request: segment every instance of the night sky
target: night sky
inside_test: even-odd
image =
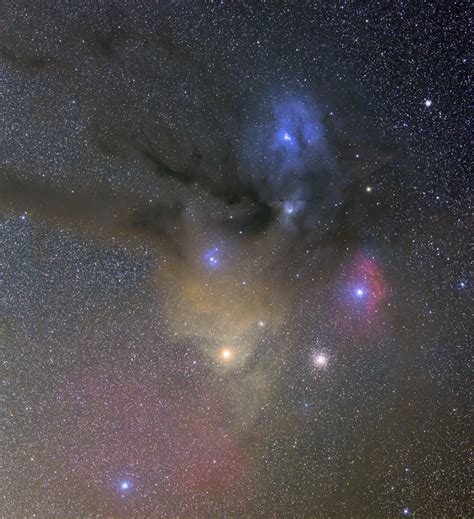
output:
[[[469,518],[469,476],[471,359],[469,327],[471,292],[469,265],[470,219],[470,57],[468,1],[415,1],[143,1],[3,0],[0,7],[0,332],[3,388],[1,518],[404,518]]]

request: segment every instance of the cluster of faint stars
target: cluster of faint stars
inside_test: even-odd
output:
[[[328,364],[328,355],[322,352],[314,352],[312,356],[312,362],[315,368],[325,368]]]

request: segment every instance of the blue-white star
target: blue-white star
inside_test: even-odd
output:
[[[218,268],[221,264],[221,252],[218,247],[214,247],[209,249],[205,252],[204,257],[205,262],[209,267],[214,268]]]
[[[120,483],[120,489],[124,491],[129,490],[131,486],[131,483],[129,481],[125,480]]]

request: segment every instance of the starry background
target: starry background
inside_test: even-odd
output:
[[[469,307],[469,99],[470,73],[467,1],[352,2],[22,1],[5,0],[0,8],[1,103],[0,162],[0,336],[3,388],[1,517],[73,518],[148,517],[462,518],[470,516],[468,467],[470,394]]]

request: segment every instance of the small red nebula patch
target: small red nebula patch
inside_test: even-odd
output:
[[[359,337],[366,337],[374,335],[384,325],[384,311],[387,298],[387,289],[382,270],[374,258],[359,253],[350,264],[343,269],[337,289],[336,305],[338,309],[336,321],[341,330],[344,334],[352,332]]]
[[[353,297],[362,303],[361,307],[366,309],[372,312],[377,310],[377,307],[384,301],[386,293],[385,286],[381,270],[376,263],[374,259],[361,256],[356,258],[350,274],[350,284],[353,291]]]

